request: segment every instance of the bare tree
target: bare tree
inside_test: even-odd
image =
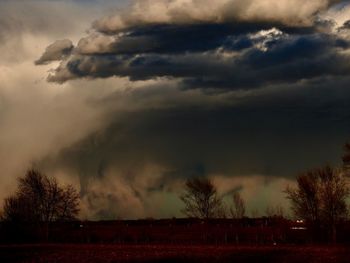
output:
[[[187,180],[185,186],[185,193],[180,196],[181,200],[185,203],[185,207],[182,212],[189,217],[193,217],[205,219],[223,217],[225,217],[225,209],[223,205],[222,198],[218,196],[217,190],[211,180],[207,178],[193,178]]]
[[[336,242],[336,224],[347,216],[348,212],[346,201],[350,194],[350,190],[342,169],[337,169],[327,166],[322,168],[310,170],[305,173],[298,176],[297,181],[297,188],[292,188],[288,187],[286,191],[287,197],[291,200],[293,212],[296,216],[316,225],[321,224],[327,227],[330,231],[330,237],[332,241]]]
[[[320,181],[317,170],[311,170],[302,174],[297,177],[297,187],[293,188],[288,186],[286,190],[287,197],[291,202],[293,212],[296,217],[301,218],[307,220],[311,222],[315,222],[319,221],[320,208],[321,204],[320,197]]]
[[[79,195],[72,185],[69,185],[62,189],[61,196],[62,198],[57,210],[58,210],[58,219],[61,220],[71,220],[75,219],[75,217],[79,212]]]
[[[19,178],[19,184],[17,192],[12,196],[5,199],[4,203],[3,214],[4,220],[9,221],[17,222],[21,221],[26,222],[51,222],[61,220],[69,220],[75,218],[79,211],[79,196],[76,190],[70,185],[62,187],[60,186],[55,178],[50,178],[36,170],[28,170],[24,177]]]
[[[34,220],[34,213],[35,209],[34,205],[29,202],[31,201],[24,198],[25,197],[15,196],[10,196],[4,200],[3,213],[3,221],[20,222],[33,222]]]
[[[346,218],[348,214],[348,209],[346,201],[350,194],[350,190],[342,170],[338,169],[334,169],[330,167],[326,167],[319,171],[319,175],[321,182],[321,193],[320,191],[322,205],[321,216],[324,223],[330,228],[331,232],[330,232],[332,241],[335,242],[336,240],[336,224],[341,220]]]
[[[230,209],[230,213],[232,217],[233,218],[240,219],[244,217],[245,215],[246,209],[245,202],[238,191],[233,194],[233,205]]]

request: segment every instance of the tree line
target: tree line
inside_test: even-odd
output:
[[[339,222],[348,219],[349,211],[347,200],[350,196],[350,190],[348,181],[350,166],[350,144],[346,144],[343,159],[343,167],[339,168],[328,166],[308,170],[298,175],[295,186],[288,186],[284,192],[291,205],[291,209],[295,218],[304,220],[315,233],[326,231],[330,240],[336,241],[336,227]],[[51,222],[76,220],[79,212],[79,192],[71,185],[61,186],[55,178],[46,175],[35,169],[29,169],[24,176],[18,179],[18,188],[16,192],[5,199],[0,219],[5,222],[18,223],[42,223],[47,224]],[[242,218],[246,216],[246,204],[239,192],[233,192],[231,199],[232,203],[229,208],[224,204],[223,197],[219,195],[216,187],[211,179],[204,177],[190,178],[186,180],[183,193],[180,198],[184,204],[183,214],[189,217],[205,219],[218,218]],[[266,214],[271,217],[275,216],[284,217],[283,207],[267,207]]]

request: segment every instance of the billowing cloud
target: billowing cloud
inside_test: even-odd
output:
[[[296,83],[301,80],[318,78],[325,75],[336,76],[345,76],[349,74],[349,40],[336,30],[331,30],[336,24],[331,16],[332,11],[324,11],[333,1],[311,1],[302,5],[292,1],[284,1],[274,4],[270,1],[251,1],[247,2],[222,0],[214,3],[203,1],[137,1],[124,13],[118,13],[116,18],[105,18],[94,24],[96,30],[80,40],[74,53],[60,64],[48,78],[50,82],[64,83],[65,81],[82,78],[128,77],[131,81],[154,79],[164,77],[180,80],[182,89],[233,90],[258,88],[273,84]],[[234,23],[220,12],[229,12],[231,6],[239,6],[241,19],[237,19]],[[279,19],[280,12],[276,12],[276,8],[281,10],[283,19]],[[324,30],[328,24],[331,31]],[[154,14],[155,10],[160,14],[158,17]],[[115,19],[121,22],[116,24]],[[258,14],[255,8],[260,10]],[[303,23],[307,20],[311,23]]]
[[[332,21],[334,21],[335,25],[335,27],[341,27],[348,19],[349,21],[350,11],[350,7],[347,2],[348,1],[342,1],[340,4],[336,5],[322,13],[322,16],[326,19]]]
[[[280,39],[261,40],[256,43],[251,42],[251,47],[240,53],[228,50],[232,47],[228,42],[223,50],[202,53],[166,54],[138,54],[134,56],[113,54],[100,55],[73,55],[69,60],[63,61],[54,74],[49,76],[48,80],[62,83],[70,79],[83,78],[104,78],[113,76],[128,77],[132,80],[145,80],[160,77],[180,78],[185,88],[238,89],[262,87],[269,84],[297,82],[303,79],[312,79],[326,74],[331,75],[346,75],[350,73],[349,56],[345,53],[339,53],[348,49],[348,42],[329,36],[315,34],[307,36],[293,36]]]
[[[311,23],[317,13],[326,9],[332,3],[341,1],[315,0],[310,0],[306,2],[302,0],[282,0],[278,1],[270,0],[251,0],[247,1],[235,0],[219,0],[215,1],[205,0],[171,0],[167,1],[159,0],[145,0],[140,1],[136,1],[125,13],[112,15],[98,20],[94,23],[94,27],[99,31],[110,33],[125,30],[131,27],[158,24],[179,24],[214,23],[222,23],[238,21],[241,22],[254,22],[258,21],[263,22],[277,22],[288,25],[307,25]]]
[[[69,56],[74,47],[72,41],[68,40],[69,39],[66,39],[62,40],[58,40],[52,44],[47,47],[45,52],[44,53],[35,63],[38,65],[46,64],[53,61],[57,61],[62,60],[68,56]]]

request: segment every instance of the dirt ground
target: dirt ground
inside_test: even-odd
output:
[[[137,245],[133,246],[127,245],[60,245],[54,244],[46,245],[4,245],[0,246],[0,262],[64,262],[77,262],[81,263],[90,262],[153,262],[157,263],[164,262],[215,262],[219,263],[238,262],[242,262],[246,263],[253,262],[266,263],[270,262],[287,263],[324,263],[333,262],[346,263],[350,262],[350,247],[342,246],[254,246],[208,246],[162,245]]]

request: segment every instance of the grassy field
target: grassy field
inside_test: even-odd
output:
[[[322,263],[335,262],[346,263],[350,262],[350,247],[338,246],[339,247],[316,246],[209,246],[192,246],[170,245],[152,245],[148,246],[144,245],[131,246],[127,245],[56,245],[12,245],[0,246],[0,262],[78,262],[80,263],[87,262],[168,262],[172,263],[179,262],[215,262],[219,263],[238,262],[242,262],[246,263],[253,262],[265,263],[269,262],[288,263],[314,263]]]

